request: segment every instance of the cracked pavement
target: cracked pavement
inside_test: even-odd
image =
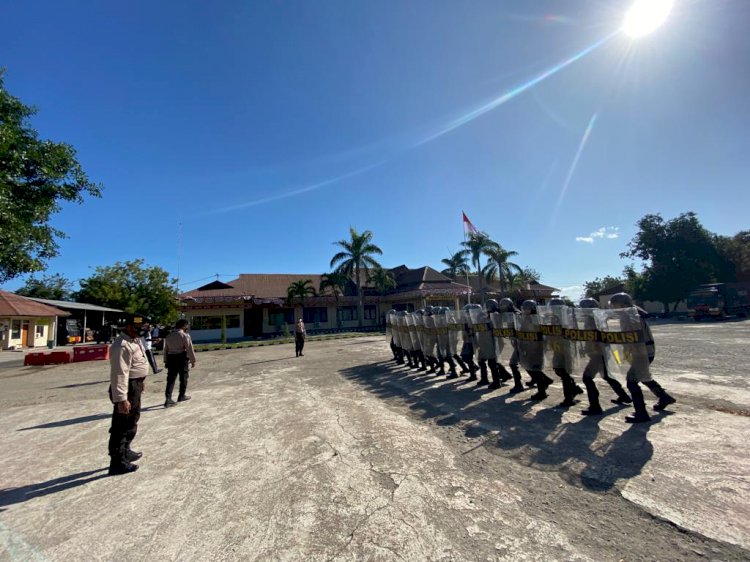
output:
[[[136,559],[209,560],[747,560],[750,555],[750,468],[746,446],[750,432],[750,397],[745,356],[750,322],[700,325],[665,324],[653,326],[658,348],[654,374],[680,401],[649,425],[629,426],[622,421],[626,410],[612,406],[601,419],[580,416],[581,403],[567,411],[552,408],[559,400],[559,382],[541,405],[507,393],[508,385],[492,393],[464,383],[411,372],[392,364],[383,336],[308,344],[304,357],[294,358],[292,345],[200,353],[190,380],[191,402],[163,410],[164,375],[149,376],[135,448],[145,453],[138,473],[106,478],[106,446],[110,407],[106,397],[108,368],[102,361],[41,368],[0,366],[0,560]],[[609,389],[601,385],[603,404],[609,402]]]

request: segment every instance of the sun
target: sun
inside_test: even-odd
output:
[[[672,9],[674,4],[674,0],[635,0],[633,6],[628,10],[623,23],[622,30],[628,35],[635,38],[648,34],[656,29],[665,22]]]

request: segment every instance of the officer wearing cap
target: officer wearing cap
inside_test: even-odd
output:
[[[141,407],[141,396],[144,389],[144,382],[149,370],[149,366],[144,346],[139,333],[143,320],[137,317],[127,321],[120,336],[116,338],[110,349],[110,398],[114,405],[110,431],[109,446],[110,463],[109,474],[114,475],[130,473],[138,469],[138,465],[132,464],[143,455],[131,449],[131,444],[136,435]]]

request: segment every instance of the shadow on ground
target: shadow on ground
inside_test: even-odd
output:
[[[7,507],[7,506],[24,502],[34,498],[44,496],[80,486],[105,477],[107,476],[107,468],[101,468],[99,469],[81,472],[35,484],[14,488],[0,490],[0,507]]]
[[[466,377],[450,380],[414,371],[390,361],[358,366],[342,370],[340,374],[384,399],[395,399],[406,403],[415,415],[443,426],[460,425],[468,438],[485,438],[483,442],[468,451],[483,447],[492,453],[511,458],[523,464],[539,469],[557,471],[567,482],[592,490],[605,491],[614,487],[619,480],[631,478],[639,474],[654,452],[648,437],[649,428],[662,417],[654,415],[652,423],[629,426],[622,421],[623,433],[604,432],[599,426],[603,418],[626,409],[620,406],[605,410],[604,416],[582,417],[572,422],[563,422],[564,409],[555,408],[556,398],[550,398],[543,403],[549,407],[535,410],[530,407],[536,403],[522,398],[531,395],[532,389],[519,396],[508,393],[510,386],[504,385],[487,399],[480,400],[481,395],[488,393],[487,389],[466,381]],[[602,403],[609,401],[608,393],[602,388]],[[573,409],[581,410],[580,404]]]

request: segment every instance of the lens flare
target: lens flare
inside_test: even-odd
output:
[[[654,31],[665,22],[671,11],[674,5],[674,0],[637,0],[626,14],[622,29],[624,33],[634,38],[643,36]]]

